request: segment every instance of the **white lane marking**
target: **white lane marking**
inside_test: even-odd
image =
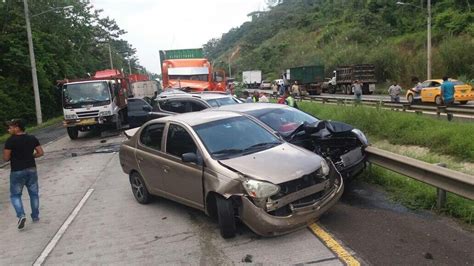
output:
[[[75,208],[51,240],[33,264],[34,266],[38,266],[42,265],[48,256],[57,244],[70,225],[77,215],[88,199],[94,190],[95,189],[89,189]]]

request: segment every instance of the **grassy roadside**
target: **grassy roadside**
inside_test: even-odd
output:
[[[42,129],[49,126],[53,125],[62,121],[63,120],[63,116],[59,116],[54,118],[53,118],[46,121],[40,125],[36,125],[29,127],[26,128],[26,131],[30,133],[32,133],[37,130]],[[8,133],[0,136],[0,143],[4,143],[8,138],[10,136]]]
[[[374,146],[413,158],[431,163],[443,162],[447,164],[448,168],[467,173],[472,175],[474,171],[474,143],[471,139],[474,131],[474,125],[466,123],[448,122],[425,116],[421,117],[414,114],[397,112],[377,109],[360,106],[355,107],[349,106],[335,106],[304,102],[298,103],[301,109],[322,119],[328,119],[346,122],[366,132]],[[371,172],[367,171],[360,178],[366,182],[380,185],[388,191],[392,199],[412,209],[424,209],[431,210],[435,209],[437,196],[435,188],[413,179],[373,165]],[[468,225],[474,225],[474,201],[470,200],[448,193],[446,208],[439,212],[457,218]]]
[[[379,139],[388,140],[391,144],[402,145],[415,145],[429,148],[433,152],[454,156],[459,159],[474,162],[474,142],[472,138],[474,131],[474,124],[442,120],[436,118],[424,116],[420,116],[410,113],[406,113],[361,106],[346,106],[326,105],[307,102],[298,103],[301,109],[322,119],[328,119],[346,122],[364,131],[369,135]]]

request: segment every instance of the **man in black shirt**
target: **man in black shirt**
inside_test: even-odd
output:
[[[36,137],[25,133],[25,125],[23,121],[18,119],[13,119],[7,123],[9,132],[11,136],[6,141],[3,154],[4,161],[10,161],[11,165],[10,184],[10,196],[12,204],[15,209],[18,219],[18,229],[23,229],[26,221],[22,200],[22,190],[25,185],[28,191],[32,211],[31,216],[33,222],[39,221],[39,193],[38,178],[36,168],[35,159],[45,154]]]

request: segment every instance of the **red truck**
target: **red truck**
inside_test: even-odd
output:
[[[181,50],[161,50],[160,53],[161,69],[162,73],[163,89],[182,89],[192,91],[226,91],[226,82],[225,73],[223,70],[213,71],[212,64],[204,57],[202,49],[183,49]]]

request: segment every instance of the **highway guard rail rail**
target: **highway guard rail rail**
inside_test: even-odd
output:
[[[438,188],[438,207],[441,208],[446,200],[446,195],[445,190],[474,201],[474,176],[448,169],[441,166],[428,163],[373,147],[370,146],[365,149],[370,163],[375,164],[387,169],[409,177]]]
[[[397,103],[385,100],[377,99],[362,99],[360,103],[361,104],[372,106],[377,106],[385,108],[395,109],[399,109],[403,111],[411,110],[419,113],[426,112],[430,112],[435,113],[439,116],[443,113],[447,114],[468,116],[474,118],[474,107],[468,106],[454,106],[450,107],[442,106],[425,105],[411,104],[407,102],[403,102]],[[340,104],[355,103],[355,99],[348,97],[315,96],[307,96],[300,98],[304,100],[315,101],[325,103],[333,103]]]

